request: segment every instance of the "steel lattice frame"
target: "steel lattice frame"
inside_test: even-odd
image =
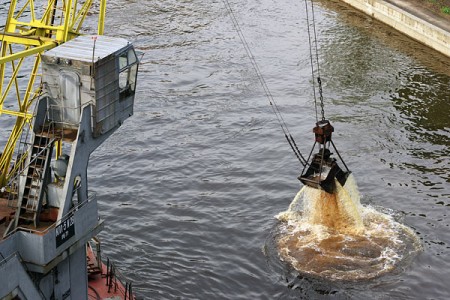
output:
[[[41,91],[40,72],[41,53],[80,35],[80,31],[85,18],[92,7],[94,0],[50,0],[46,1],[26,0],[11,0],[8,13],[4,27],[0,32],[1,47],[0,52],[0,116],[3,114],[12,116],[16,118],[15,124],[12,129],[6,145],[0,155],[0,188],[5,186],[15,171],[12,165],[14,150],[24,128],[31,125],[32,115],[29,110]],[[100,0],[100,8],[98,22],[98,35],[103,34],[106,5],[106,0]],[[5,102],[14,101],[15,97],[17,102],[7,106],[15,108],[11,109],[5,108]],[[31,66],[31,71],[27,69]]]

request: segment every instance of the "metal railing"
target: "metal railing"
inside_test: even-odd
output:
[[[108,293],[112,292],[113,289],[116,294],[118,290],[120,292],[124,295],[124,300],[132,300],[134,299],[132,287],[132,282],[127,281],[117,268],[113,262],[107,257],[106,276],[106,285],[108,288]],[[120,283],[119,285],[117,282],[118,280]]]
[[[58,220],[47,227],[41,230],[40,230],[24,227],[19,226],[17,227],[6,235],[5,234],[5,238],[11,235],[17,231],[22,231],[35,234],[42,235],[46,234],[46,233],[60,224],[64,222],[74,215],[75,211],[79,210],[79,209],[95,199],[96,199],[96,193],[94,192],[89,192],[89,194],[86,200],[86,201],[80,203],[72,208],[68,213],[63,216]]]

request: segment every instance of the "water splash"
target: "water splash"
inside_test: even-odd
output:
[[[354,177],[350,175],[343,187],[336,181],[337,191],[333,194],[329,194],[324,191],[307,186],[301,189],[292,202],[287,211],[280,213],[276,217],[280,222],[277,229],[276,242],[280,258],[301,273],[336,280],[358,280],[374,278],[407,264],[421,249],[421,245],[417,237],[411,229],[395,220],[392,215],[380,212],[369,206],[365,207],[360,202],[360,197]]]

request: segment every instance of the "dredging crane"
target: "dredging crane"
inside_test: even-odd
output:
[[[329,120],[325,118],[323,94],[318,53],[317,38],[315,26],[314,7],[313,2],[310,0],[310,8],[307,0],[305,2],[307,21],[311,71],[312,76],[314,100],[316,112],[316,124],[313,130],[315,137],[315,141],[313,146],[307,159],[303,156],[298,147],[287,126],[274,98],[269,89],[251,50],[241,29],[231,6],[228,0],[223,0],[224,4],[228,11],[234,26],[262,86],[285,137],[290,146],[303,168],[303,170],[298,178],[303,184],[316,188],[322,189],[328,193],[334,193],[336,188],[336,180],[343,186],[351,172],[343,160],[336,147],[332,139],[332,135],[334,129]],[[321,111],[321,119],[319,120],[318,108],[320,104]],[[337,155],[338,159],[332,157],[332,148]],[[344,170],[339,166],[339,161],[343,164]],[[319,100],[316,95],[316,90],[318,88]],[[317,79],[318,86],[314,85]],[[317,152],[313,152],[318,148]]]
[[[4,26],[0,26],[0,115],[8,116],[2,124],[3,134],[11,133],[0,154],[0,299],[135,299],[131,283],[123,278],[109,259],[103,264],[101,246],[97,235],[105,226],[99,214],[96,194],[88,188],[87,170],[90,154],[118,129],[133,113],[139,58],[132,44],[123,38],[103,36],[107,0],[88,1],[64,0],[10,0]],[[85,16],[98,14],[98,34],[88,35],[81,30]]]

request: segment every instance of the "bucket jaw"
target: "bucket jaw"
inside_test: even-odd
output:
[[[302,173],[298,178],[304,184],[318,189],[322,189],[328,193],[334,193],[336,189],[336,183],[335,179],[343,186],[351,172],[345,164],[331,139],[331,135],[334,130],[333,126],[329,122],[328,120],[322,120],[317,123],[313,130],[315,134],[315,143],[308,159],[310,163],[306,165]],[[342,163],[345,168],[345,171],[340,168],[336,159],[331,157],[332,154],[329,147],[332,146],[337,154]],[[319,151],[313,155],[310,161],[311,155],[318,143],[319,145]]]

